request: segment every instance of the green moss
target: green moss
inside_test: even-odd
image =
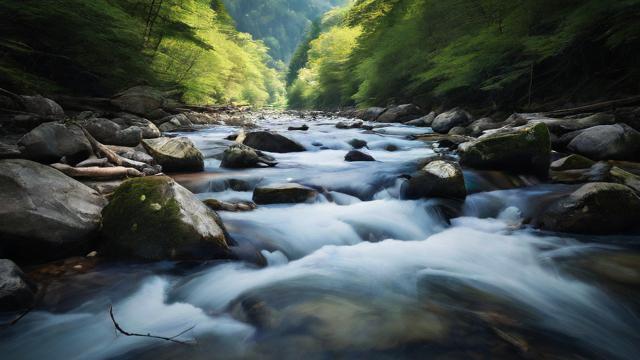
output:
[[[180,255],[181,248],[204,241],[217,239],[204,239],[194,228],[183,221],[180,206],[172,192],[172,180],[167,177],[146,177],[128,180],[118,188],[109,204],[103,211],[103,223],[102,232],[105,243],[104,251],[112,256],[141,258],[155,260],[173,258]]]

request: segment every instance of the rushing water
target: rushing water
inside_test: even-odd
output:
[[[205,173],[176,175],[176,179],[203,199],[250,200],[256,184],[295,182],[322,189],[322,195],[312,204],[262,206],[252,212],[220,213],[241,254],[259,251],[267,266],[259,266],[250,261],[216,262],[204,264],[103,264],[88,273],[67,278],[47,295],[44,304],[13,326],[1,330],[0,355],[7,359],[170,359],[177,358],[214,359],[439,358],[611,358],[636,359],[640,354],[639,286],[637,236],[573,237],[544,233],[522,225],[546,203],[573,190],[572,186],[537,184],[536,180],[495,173],[465,172],[468,186],[473,192],[462,205],[461,216],[447,223],[436,200],[400,200],[401,175],[411,173],[421,159],[435,153],[424,143],[405,138],[425,130],[397,125],[367,131],[359,129],[341,130],[335,128],[336,119],[307,120],[311,130],[285,133],[308,148],[306,152],[273,155],[280,164],[276,168],[240,170],[219,169],[220,154],[231,143],[224,138],[238,131],[237,127],[220,127],[187,134],[207,156]],[[352,138],[365,140],[376,162],[347,163],[343,159]],[[107,309],[111,303],[118,322],[129,331],[169,337],[194,327],[176,338],[186,344],[116,334]],[[259,123],[266,128],[281,131],[304,120],[276,117]],[[397,151],[387,151],[389,145],[397,146]]]

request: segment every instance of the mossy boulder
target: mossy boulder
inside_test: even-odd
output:
[[[103,224],[101,232],[103,242],[103,253],[113,257],[152,260],[181,259],[185,260],[223,258],[229,256],[229,247],[218,215],[199,200],[190,192],[170,178],[165,176],[148,177],[132,179],[125,182],[116,190],[109,204],[103,211]]]
[[[435,197],[458,199],[465,199],[467,194],[463,172],[459,165],[455,162],[443,160],[436,160],[430,162],[410,178],[404,189],[404,196],[410,199],[429,198]]]
[[[197,171],[203,171],[204,167],[204,159],[203,155],[195,146],[191,140],[185,137],[172,138],[162,137],[162,138],[142,140],[142,144],[147,151],[166,172]]]
[[[557,160],[553,162],[550,166],[551,170],[555,171],[559,171],[581,169],[585,169],[589,168],[595,164],[595,162],[583,156],[575,154],[570,155],[565,157]]]
[[[543,229],[547,230],[570,233],[603,234],[620,233],[638,226],[638,219],[640,219],[640,199],[629,187],[619,184],[598,182],[586,184],[574,192],[550,205],[537,221],[537,225]]]
[[[546,125],[539,123],[500,131],[482,136],[475,140],[459,145],[461,165],[484,170],[501,170],[538,175],[539,176],[547,176],[551,157],[551,146],[550,135]]]

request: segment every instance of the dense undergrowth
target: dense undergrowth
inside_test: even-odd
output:
[[[348,7],[328,13],[296,54],[289,69],[289,106],[295,108],[334,108],[354,105],[365,106],[407,102],[414,102],[426,107],[460,105],[481,109],[515,108],[526,109],[572,104],[639,93],[640,68],[636,64],[640,51],[640,0],[570,0],[566,1],[536,0],[513,1],[505,0],[359,0]]]

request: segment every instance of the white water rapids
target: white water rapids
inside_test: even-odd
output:
[[[266,128],[280,131],[307,147],[306,153],[272,154],[280,164],[274,169],[220,170],[218,156],[230,142],[223,139],[239,129],[220,127],[187,134],[207,156],[205,173],[176,176],[179,181],[203,198],[249,201],[255,184],[295,182],[328,190],[313,204],[262,206],[252,212],[220,214],[229,232],[241,247],[259,249],[268,263],[264,268],[244,261],[217,262],[191,267],[170,263],[146,264],[121,264],[99,267],[94,273],[66,281],[78,283],[63,290],[48,308],[35,310],[16,325],[1,332],[0,353],[3,359],[235,359],[420,358],[519,357],[606,358],[635,359],[640,353],[640,322],[632,295],[622,296],[576,263],[586,257],[619,252],[638,237],[579,238],[544,233],[519,224],[533,212],[538,199],[565,193],[572,187],[548,185],[509,189],[487,188],[492,181],[480,186],[485,188],[467,198],[461,216],[448,223],[441,217],[433,200],[408,201],[399,199],[400,175],[411,173],[420,159],[434,153],[424,142],[407,140],[405,135],[422,133],[426,130],[397,125],[367,131],[359,129],[336,130],[334,118],[308,122],[309,132],[285,131],[287,126],[302,124],[303,120],[276,116],[260,124]],[[168,337],[195,326],[177,338],[192,345],[117,335],[108,314],[109,303],[123,329]],[[348,163],[343,160],[353,138],[365,140],[376,162]],[[232,189],[229,184],[240,180],[249,189]],[[390,143],[398,147],[397,151],[385,150]],[[470,172],[469,181],[479,176]]]

